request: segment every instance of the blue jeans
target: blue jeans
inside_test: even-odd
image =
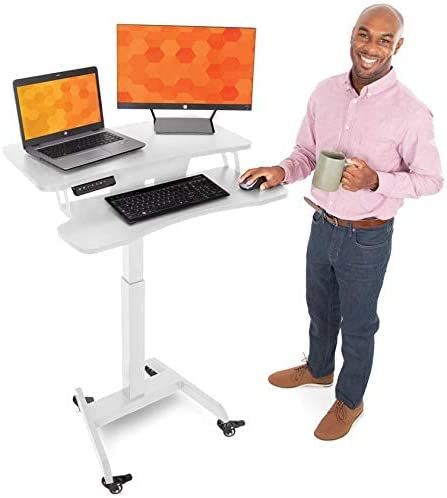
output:
[[[391,252],[394,218],[379,227],[364,229],[335,226],[324,219],[322,214],[315,212],[313,216],[310,236],[307,249],[306,282],[306,296],[310,320],[310,346],[308,365],[310,372],[316,377],[322,377],[334,371],[334,359],[338,334],[341,326],[343,364],[336,386],[336,398],[342,401],[350,408],[354,408],[360,404],[364,395],[372,367],[374,348],[374,335],[379,327],[379,318],[377,314],[377,304]]]

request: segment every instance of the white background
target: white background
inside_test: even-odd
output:
[[[334,400],[334,390],[278,390],[265,381],[270,371],[296,365],[308,346],[308,318],[305,300],[305,254],[312,210],[301,200],[310,188],[309,180],[291,185],[287,200],[257,208],[219,213],[173,226],[146,239],[147,327],[147,354],[159,357],[222,402],[232,418],[246,418],[247,425],[233,438],[224,438],[211,414],[179,394],[104,428],[104,437],[114,474],[132,473],[135,479],[124,487],[124,497],[326,496],[439,495],[445,488],[445,373],[446,193],[406,202],[396,218],[392,254],[379,305],[381,327],[376,337],[375,362],[365,400],[365,413],[347,437],[331,444],[314,439],[313,430]],[[31,496],[108,496],[108,492],[99,484],[101,472],[81,418],[71,401],[74,387],[82,386],[85,394],[99,398],[121,387],[120,291],[121,255],[120,249],[90,256],[79,254],[57,237],[56,227],[65,220],[53,195],[40,193],[3,156],[1,183],[2,254],[1,347],[1,495],[6,497]],[[257,30],[254,104],[252,112],[218,112],[215,121],[254,141],[251,149],[241,154],[242,168],[276,164],[290,153],[311,91],[319,80],[350,69],[349,42],[351,28],[365,3],[352,1],[275,2],[207,1],[170,2],[100,1],[53,2],[42,0],[34,2],[9,2],[2,19],[1,136],[4,144],[20,141],[11,82],[15,78],[93,65],[99,67],[106,124],[111,126],[149,119],[149,111],[116,110],[115,23],[126,23],[255,26]],[[394,62],[398,78],[433,110],[440,156],[446,158],[445,47],[442,41],[445,24],[439,1],[397,2],[406,19],[405,42]],[[220,159],[211,157],[193,163],[204,168],[220,165]],[[337,352],[337,372],[342,364]]]

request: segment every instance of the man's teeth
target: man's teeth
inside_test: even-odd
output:
[[[367,64],[371,65],[377,61],[377,59],[369,59],[363,56],[360,56],[363,62],[365,62]]]

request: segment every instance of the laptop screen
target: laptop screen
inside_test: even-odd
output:
[[[19,86],[17,88],[18,105],[23,127],[23,132],[25,140],[36,138],[97,123],[102,121],[96,73],[89,73]]]

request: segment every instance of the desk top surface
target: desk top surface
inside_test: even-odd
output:
[[[264,191],[257,190],[251,191],[243,191],[238,184],[239,173],[232,168],[228,166],[206,170],[202,172],[227,191],[229,196],[156,217],[131,225],[127,224],[104,199],[105,194],[71,203],[71,218],[58,227],[59,236],[70,245],[79,251],[85,253],[94,253],[125,245],[144,236],[173,224],[213,212],[265,204],[283,198],[287,197],[287,188],[281,185]]]
[[[144,122],[117,128],[118,131],[140,140],[148,144],[143,149],[89,166],[66,172],[37,160],[25,153],[20,145],[11,145],[4,147],[4,154],[27,178],[41,190],[55,192],[76,185],[113,174],[117,180],[117,185],[111,189],[111,193],[142,187],[150,178],[156,183],[189,176],[188,163],[190,158],[228,152],[236,152],[250,147],[250,141],[232,132],[217,126],[215,135],[154,135],[152,122]],[[70,203],[70,218],[58,227],[59,236],[72,247],[83,253],[94,253],[126,245],[151,233],[173,224],[213,212],[265,204],[287,196],[287,188],[281,185],[265,191],[244,191],[239,188],[238,182],[239,172],[227,166],[208,169],[202,172],[231,194],[226,197],[160,216],[132,225],[126,224],[103,198],[110,193],[99,193],[93,197],[80,197]]]
[[[92,165],[75,169],[70,171],[64,171],[53,166],[40,161],[25,153],[21,145],[8,145],[3,148],[4,155],[40,190],[53,192],[64,189],[96,179],[122,172],[129,169],[133,171],[170,160],[192,158],[222,152],[229,152],[247,149],[252,145],[250,141],[224,128],[217,126],[215,134],[211,135],[155,135],[152,121],[148,121],[115,128],[115,130],[147,143],[143,149],[102,161]]]

